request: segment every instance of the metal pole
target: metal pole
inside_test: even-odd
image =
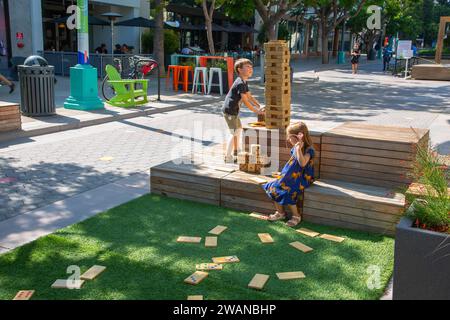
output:
[[[112,62],[114,62],[114,23],[112,18],[110,18],[111,20],[111,43],[112,47],[110,48],[112,48],[111,52],[112,54]],[[114,66],[114,63],[113,64]]]
[[[89,64],[89,36],[88,13],[88,0],[78,0],[78,5],[80,10],[80,14],[78,36],[78,64],[85,65]]]

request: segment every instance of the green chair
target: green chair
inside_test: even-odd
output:
[[[109,78],[108,83],[111,84],[114,89],[116,95],[108,101],[109,104],[118,107],[133,107],[138,105],[142,105],[148,103],[147,91],[148,89],[148,80],[142,79],[122,79],[119,73],[115,67],[111,65],[106,65],[106,72]],[[141,84],[143,89],[137,89],[135,84]]]

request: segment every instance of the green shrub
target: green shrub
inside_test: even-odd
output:
[[[180,38],[178,33],[172,30],[164,30],[164,47],[165,55],[170,55],[176,52],[179,48]],[[142,35],[142,44],[144,53],[153,53],[153,44],[154,30],[145,31]]]
[[[220,68],[223,72],[227,72],[228,69],[227,62],[223,60],[208,60],[208,68]]]
[[[419,148],[417,154],[414,170],[414,176],[417,182],[421,184],[425,187],[425,195],[416,199],[407,214],[409,218],[413,219],[416,226],[425,229],[443,232],[448,231],[450,226],[450,199],[448,195],[448,184],[449,176],[447,167],[440,162],[438,158],[437,153],[428,148]]]

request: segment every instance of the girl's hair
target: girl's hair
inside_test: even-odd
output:
[[[313,143],[307,127],[305,123],[301,122],[297,122],[292,124],[287,128],[287,139],[289,135],[297,135],[302,132],[304,141],[304,146],[302,151],[303,153],[309,148],[315,149],[314,148]],[[288,146],[293,147],[288,138],[286,142]]]

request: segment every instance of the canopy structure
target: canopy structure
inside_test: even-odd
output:
[[[127,26],[132,27],[151,28],[156,28],[156,24],[154,20],[147,19],[142,17],[139,17],[119,22],[114,25],[119,26]]]
[[[109,26],[111,24],[107,21],[100,19],[93,16],[88,16],[88,24],[91,25]],[[55,23],[66,23],[70,16],[63,16],[52,21]]]

